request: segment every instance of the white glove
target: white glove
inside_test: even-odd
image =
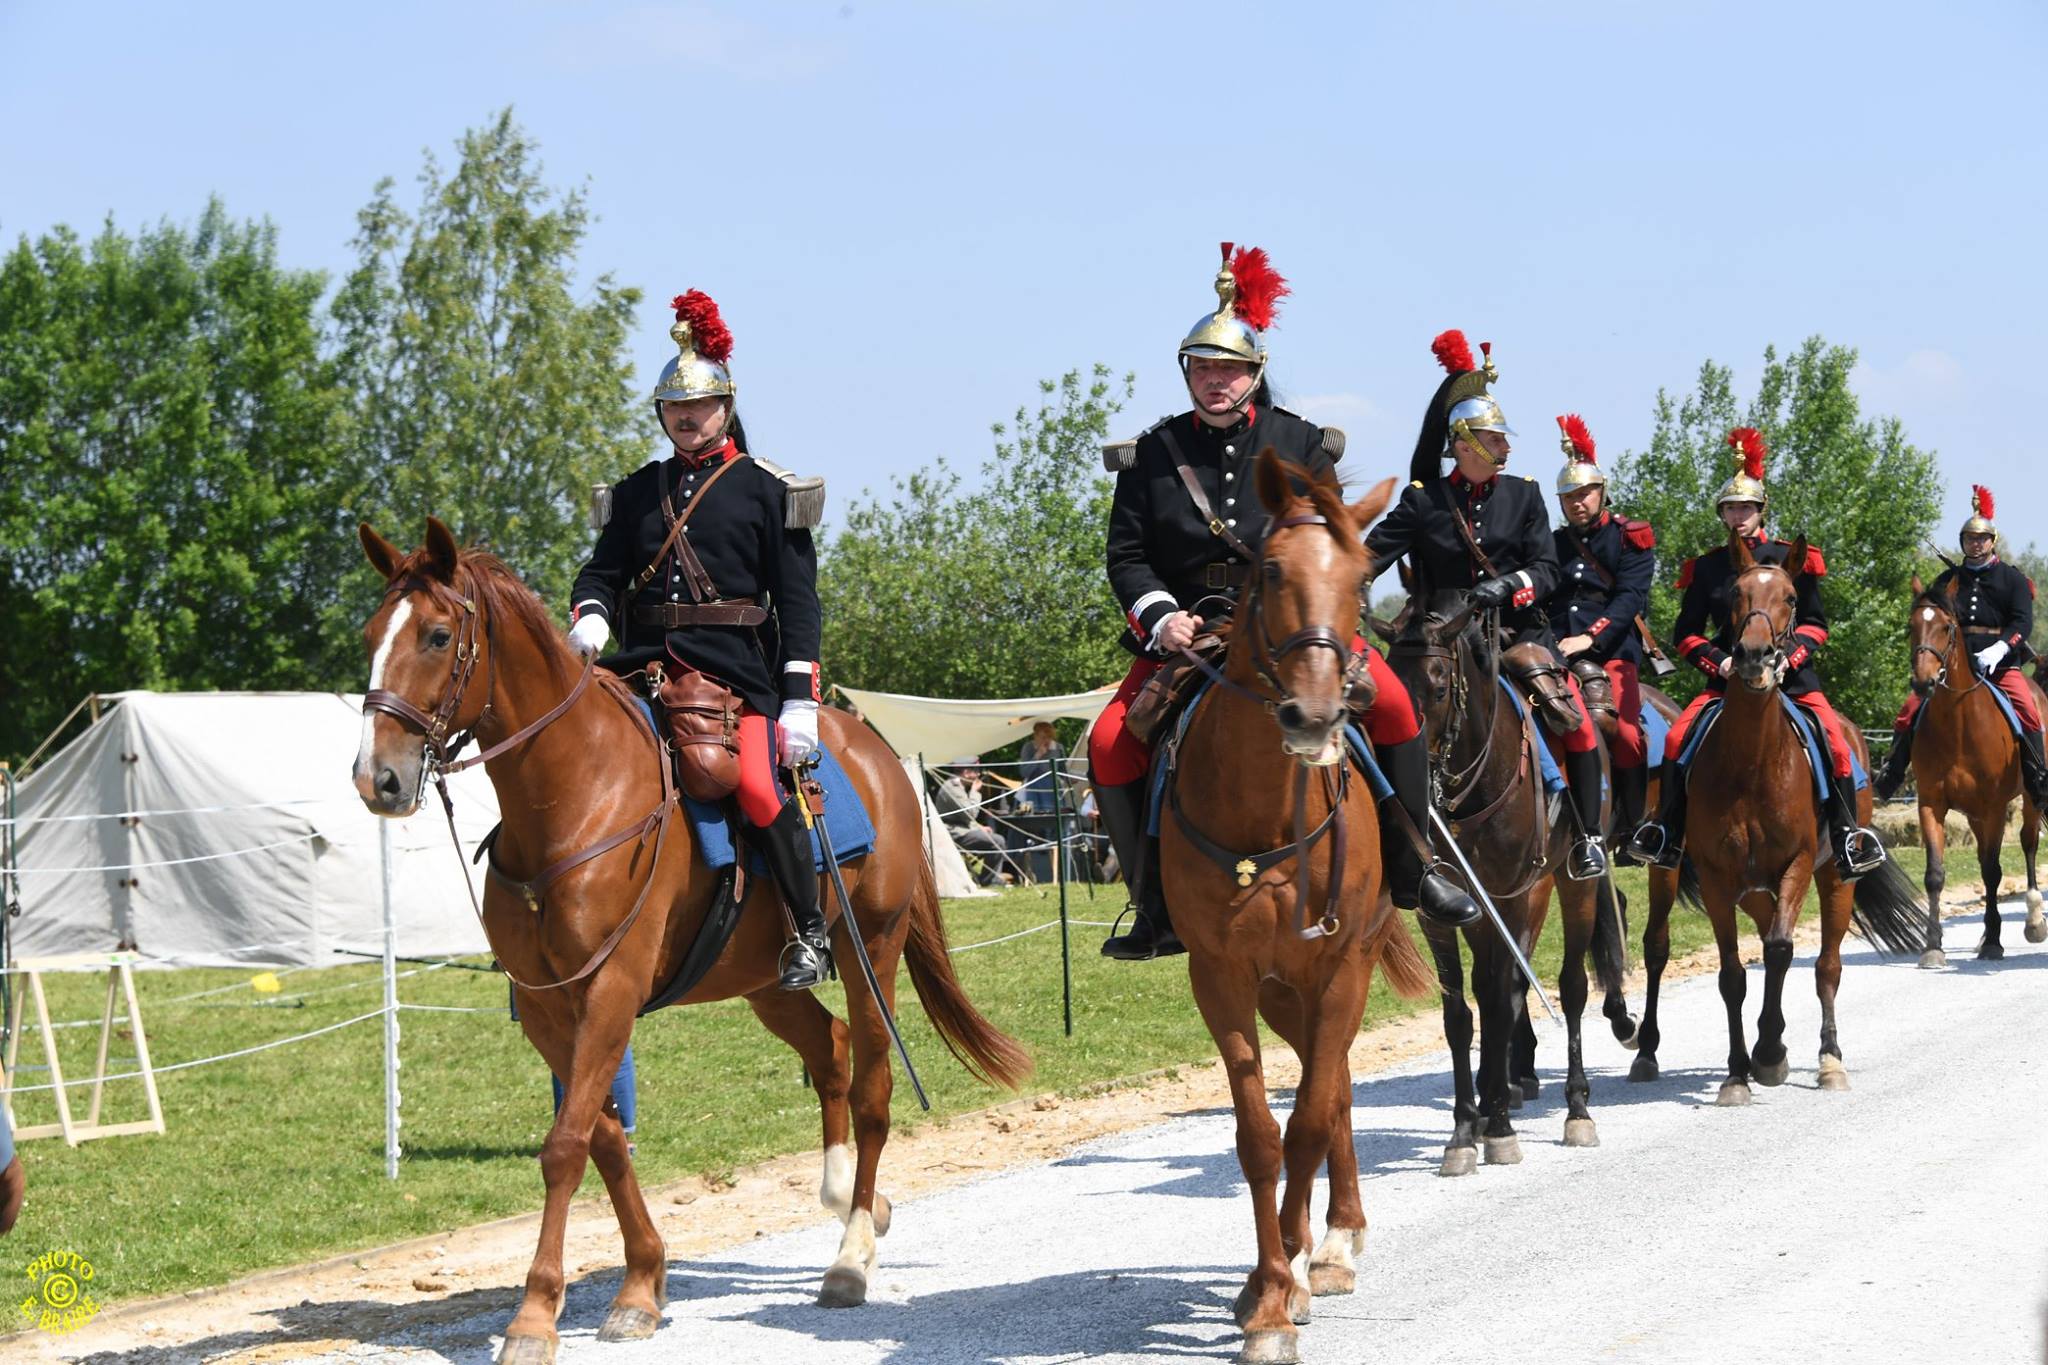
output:
[[[571,626],[568,635],[571,646],[581,655],[593,657],[601,653],[610,636],[610,629],[606,620],[600,615],[593,612],[579,617]]]
[[[1980,670],[1988,675],[2009,652],[2010,645],[2006,641],[2000,640],[1974,655],[1976,662]]]
[[[811,700],[789,700],[784,702],[780,712],[779,723],[783,731],[785,748],[784,759],[789,766],[797,766],[816,752],[819,747],[819,702]]]

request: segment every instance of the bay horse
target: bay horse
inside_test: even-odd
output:
[[[1477,612],[1462,588],[1423,589],[1389,650],[1389,662],[1417,700],[1431,751],[1437,804],[1522,953],[1528,956],[1543,928],[1554,890],[1563,915],[1564,955],[1558,985],[1568,1033],[1565,1146],[1598,1145],[1582,1051],[1581,1019],[1588,995],[1587,954],[1590,949],[1605,996],[1604,1011],[1617,1038],[1630,1039],[1635,1027],[1627,1009],[1619,905],[1607,898],[1607,881],[1578,882],[1555,875],[1570,846],[1570,826],[1556,818],[1531,744],[1544,742],[1501,686],[1500,651],[1489,617]],[[1482,1146],[1488,1164],[1515,1164],[1522,1156],[1509,1113],[1540,1090],[1534,1071],[1534,1031],[1525,1014],[1528,985],[1490,918],[1459,931],[1424,923],[1441,987],[1444,1031],[1451,1054],[1455,1096],[1453,1133],[1438,1168],[1443,1177],[1474,1173]],[[1471,951],[1473,995],[1478,1003],[1481,1062],[1475,1079],[1471,1064],[1473,1012],[1466,998],[1457,932]]]
[[[1822,1014],[1818,1083],[1826,1091],[1849,1089],[1835,1017],[1843,938],[1853,920],[1881,952],[1917,952],[1921,946],[1910,884],[1893,860],[1853,883],[1842,881],[1825,841],[1805,740],[1786,711],[1780,689],[1795,612],[1796,580],[1808,561],[1805,537],[1795,541],[1782,566],[1758,563],[1743,538],[1731,532],[1728,543],[1736,573],[1730,592],[1730,619],[1738,623],[1732,671],[1719,714],[1696,748],[1686,776],[1691,791],[1684,833],[1689,878],[1696,878],[1696,898],[1712,923],[1720,958],[1718,983],[1727,1013],[1729,1066],[1715,1103],[1730,1107],[1751,1103],[1751,1079],[1769,1087],[1784,1083],[1791,1069],[1784,1039],[1783,988],[1793,956],[1793,933],[1809,887],[1818,887],[1823,938],[1814,973]],[[1644,1082],[1659,1075],[1658,987],[1669,956],[1668,912],[1681,891],[1680,871],[1652,867],[1643,951],[1648,987],[1630,1079]],[[1754,1050],[1747,1045],[1742,1014],[1747,979],[1738,941],[1737,908],[1750,915],[1762,941],[1765,989]],[[1843,727],[1857,758],[1867,769],[1868,756],[1859,730]],[[1867,786],[1857,796],[1859,822],[1869,821],[1872,797]]]
[[[1975,839],[1985,896],[1984,929],[1976,956],[1994,961],[2004,957],[1998,901],[2002,848],[2011,800],[2021,799],[2020,836],[2027,872],[2025,937],[2034,943],[2048,936],[2036,873],[2042,813],[2022,789],[2019,743],[1988,681],[1977,671],[1956,613],[1953,581],[1944,595],[1926,591],[1917,575],[1911,580],[1914,599],[1909,618],[1912,691],[1922,700],[1911,759],[1922,839],[1927,856],[1924,883],[1927,897],[1926,946],[1919,965],[1933,969],[1946,964],[1942,941],[1941,896],[1945,881],[1946,814],[1952,809],[1964,812]],[[2048,714],[2048,695],[2030,678],[2037,708]]]
[[[1191,990],[1226,1068],[1236,1117],[1238,1156],[1252,1196],[1258,1259],[1235,1303],[1245,1362],[1295,1362],[1312,1292],[1351,1292],[1365,1228],[1349,1114],[1352,1093],[1348,1051],[1360,1027],[1374,967],[1383,967],[1397,992],[1414,999],[1428,992],[1429,976],[1402,920],[1384,893],[1373,797],[1342,756],[1346,674],[1370,576],[1362,533],[1390,500],[1392,479],[1347,506],[1334,474],[1315,476],[1267,451],[1256,460],[1255,489],[1273,518],[1230,632],[1219,681],[1209,687],[1177,744],[1181,775],[1161,822],[1163,887],[1187,953]],[[1298,1053],[1303,1071],[1284,1139],[1269,1109],[1257,1024],[1261,1013]],[[1310,1199],[1318,1169],[1328,1163],[1331,1185],[1328,1233],[1311,1258]],[[1284,1199],[1275,1201],[1283,1163],[1287,1178]]]
[[[624,1279],[598,1337],[610,1341],[653,1336],[666,1301],[666,1250],[644,1201],[608,1089],[640,1010],[677,974],[720,887],[675,799],[666,744],[657,741],[626,683],[579,661],[537,597],[492,555],[459,548],[446,526],[429,518],[423,548],[405,554],[364,524],[359,539],[387,588],[363,632],[372,667],[354,783],[371,812],[396,818],[418,808],[432,764],[445,767],[456,735],[477,738],[502,814],[480,916],[494,955],[514,984],[519,1024],[566,1092],[539,1156],[546,1192],[537,1250],[500,1359],[510,1365],[543,1365],[554,1358],[564,1297],[563,1241],[570,1202],[594,1157],[619,1221],[625,1247]],[[846,975],[847,1023],[835,1017],[810,993],[776,989],[784,929],[771,878],[753,879],[731,941],[681,1004],[744,997],[763,1024],[801,1056],[821,1106],[824,1153],[820,1201],[842,1219],[845,1234],[818,1296],[825,1307],[862,1304],[891,1206],[875,1182],[890,1123],[890,1043],[874,997],[858,972]],[[984,1081],[1014,1087],[1031,1069],[1027,1052],[978,1014],[951,968],[916,795],[895,756],[869,728],[831,708],[822,714],[824,740],[856,785],[877,833],[874,849],[844,867],[855,925],[828,894],[840,962],[852,962],[849,932],[865,937],[884,999],[893,1009],[897,966],[906,961],[922,1007],[950,1051]]]

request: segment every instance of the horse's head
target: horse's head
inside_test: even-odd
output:
[[[418,808],[423,791],[429,745],[438,751],[451,739],[474,728],[488,706],[490,686],[467,687],[486,645],[472,578],[454,538],[444,523],[429,517],[423,547],[407,555],[364,523],[358,534],[371,565],[387,579],[384,596],[363,630],[370,668],[360,747],[353,770],[355,788],[372,813],[403,817]]]
[[[1470,662],[1484,663],[1481,652],[1487,647],[1478,632],[1476,610],[1465,590],[1450,588],[1423,591],[1410,598],[1404,624],[1390,651],[1390,663],[1408,687],[1420,711],[1424,732],[1433,738],[1446,732],[1458,703],[1457,695],[1463,668]],[[1467,647],[1460,650],[1461,638]]]
[[[1916,573],[1912,579],[1913,602],[1909,617],[1909,641],[1911,645],[1911,688],[1923,700],[1946,681],[1952,661],[1960,668],[1962,662],[1954,658],[1963,640],[1955,601],[1956,585],[1952,579],[1943,594],[1927,591]]]
[[[1257,458],[1254,487],[1272,518],[1247,593],[1247,607],[1232,638],[1232,666],[1252,671],[1279,695],[1273,710],[1287,752],[1308,758],[1326,752],[1343,719],[1345,675],[1371,584],[1371,559],[1363,543],[1363,531],[1384,509],[1392,494],[1393,480],[1383,480],[1356,503],[1344,503],[1342,482],[1329,470],[1319,475],[1282,460],[1269,447]]]
[[[1804,573],[1809,551],[1803,535],[1795,541],[1782,566],[1757,562],[1744,538],[1731,530],[1729,540],[1731,558],[1736,574],[1730,591],[1729,618],[1734,625],[1733,675],[1754,692],[1770,692],[1781,682],[1789,659],[1786,644],[1795,621],[1797,606],[1797,578]]]

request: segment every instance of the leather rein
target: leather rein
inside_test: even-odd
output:
[[[478,647],[479,616],[474,595],[464,592],[449,684],[433,713],[386,689],[371,690],[364,698],[362,711],[387,713],[424,739],[419,797],[430,780],[435,785],[478,923],[488,929],[470,872],[470,862],[489,854],[500,830],[494,829],[479,845],[473,859],[463,860],[446,779],[498,756],[536,736],[566,714],[588,688],[594,675],[595,658],[586,657],[578,680],[563,699],[535,721],[464,760],[455,758],[474,738],[491,711],[495,684],[494,653]],[[680,803],[664,745],[656,740],[663,795],[655,809],[628,826],[548,866],[532,878],[521,882],[500,871],[493,857],[486,872],[523,896],[530,911],[541,913],[546,888],[569,871],[630,841],[644,844],[652,833],[654,846],[646,878],[629,913],[576,973],[559,981],[536,985],[519,979],[499,961],[499,970],[519,988],[534,992],[563,988],[585,979],[607,960],[636,922],[651,893],[672,815]],[[486,700],[475,721],[457,733],[450,732],[481,653],[485,655]],[[487,644],[492,640],[489,621],[481,627]]]
[[[1969,687],[1958,689],[1949,684],[1950,655],[1956,652],[1958,644],[1965,639],[1959,619],[1952,613],[1944,612],[1946,618],[1947,642],[1940,650],[1926,643],[1916,644],[1910,664],[1917,664],[1918,657],[1924,653],[1935,657],[1940,667],[1935,680],[1936,687],[1963,697],[1984,685],[1986,676],[1971,666],[1972,683]]]

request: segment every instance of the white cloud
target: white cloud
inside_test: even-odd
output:
[[[1340,393],[1336,394],[1293,397],[1283,394],[1284,405],[1319,425],[1373,425],[1384,417],[1384,410],[1370,399],[1358,394]]]
[[[1851,386],[1866,406],[1878,412],[1891,412],[1903,406],[1942,401],[1961,396],[1965,387],[1965,373],[1959,361],[1944,351],[1923,347],[1909,353],[1895,365],[1880,367],[1860,358],[1850,375]]]
[[[838,45],[815,36],[793,36],[738,14],[720,12],[704,2],[669,5],[642,4],[573,19],[557,30],[552,46],[556,61],[576,71],[658,67],[674,73],[681,91],[692,73],[717,71],[759,83],[784,84],[801,82],[836,64],[842,55]]]

